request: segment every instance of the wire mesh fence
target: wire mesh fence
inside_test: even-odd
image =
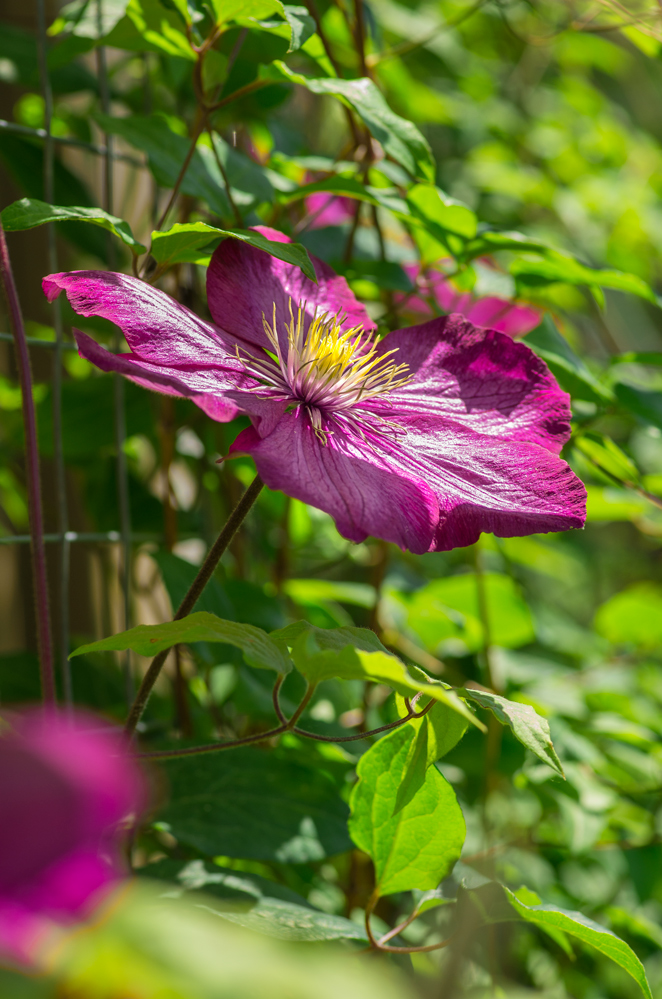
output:
[[[157,539],[157,535],[132,536],[128,476],[125,451],[126,427],[124,384],[120,375],[114,377],[113,413],[117,474],[117,529],[104,531],[74,531],[69,529],[69,514],[63,436],[63,407],[62,390],[65,354],[76,350],[76,345],[65,338],[60,300],[56,300],[51,304],[54,340],[27,337],[29,348],[48,351],[52,358],[51,379],[54,485],[57,531],[44,534],[44,542],[58,546],[58,579],[56,605],[51,607],[58,639],[58,654],[64,702],[74,703],[69,659],[70,627],[69,619],[71,544],[104,544],[119,545],[122,554],[118,567],[123,599],[121,628],[130,627],[130,608],[131,550],[132,542]],[[47,12],[45,0],[37,0],[37,37],[40,87],[44,105],[44,128],[35,128],[4,120],[0,121],[0,130],[25,136],[43,143],[43,183],[44,201],[54,203],[55,146],[80,149],[101,159],[103,164],[103,209],[113,213],[114,165],[118,159],[140,167],[139,160],[113,150],[112,136],[106,134],[103,145],[87,142],[72,136],[53,135],[53,96],[48,64]],[[99,46],[96,52],[96,65],[101,110],[110,114],[110,95],[105,47]],[[48,264],[51,272],[59,271],[58,248],[55,227],[51,222],[42,231],[47,242]],[[30,545],[31,535],[16,532],[0,537],[0,546]],[[130,704],[133,691],[129,658],[127,653],[123,665],[126,696]],[[112,270],[114,263],[114,247],[108,234],[108,259]],[[103,15],[103,0],[95,0],[99,25]],[[13,341],[12,333],[0,332],[0,341]],[[120,349],[117,340],[112,348]]]

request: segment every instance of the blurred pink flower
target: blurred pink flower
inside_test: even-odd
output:
[[[532,307],[493,296],[477,298],[470,293],[460,293],[440,271],[431,269],[425,273],[422,288],[427,287],[428,292],[443,312],[459,314],[477,326],[496,330],[514,337],[523,336],[541,323],[541,313]],[[422,297],[415,296],[408,297],[401,295],[400,298],[407,312],[428,316],[433,314],[431,307]],[[413,282],[419,275],[417,264],[411,264],[403,267]]]
[[[37,942],[52,924],[86,917],[107,889],[125,873],[120,853],[122,820],[140,811],[146,803],[146,785],[137,764],[127,756],[119,733],[92,715],[77,715],[73,718],[50,712],[35,710],[11,719],[11,728],[0,739],[0,800],[3,806],[0,827],[0,956],[29,964]]]
[[[327,192],[317,192],[308,196],[305,200],[305,206],[307,214],[314,217],[308,228],[313,229],[341,225],[346,222],[351,221],[354,217],[356,203],[353,199],[342,196],[337,196]]]

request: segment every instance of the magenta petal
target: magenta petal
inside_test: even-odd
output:
[[[113,354],[84,333],[74,328],[73,332],[78,345],[80,355],[103,371],[118,372],[142,387],[164,394],[190,398],[211,418],[220,422],[229,422],[241,411],[236,403],[223,397],[224,393],[250,381],[241,373],[234,374],[220,369],[185,370],[146,362],[128,353]]]
[[[362,441],[345,433],[331,423],[326,446],[316,437],[306,411],[302,407],[294,413],[286,414],[269,436],[262,439],[252,427],[239,434],[231,450],[250,454],[255,461],[259,474],[269,488],[276,489],[325,511],[333,517],[340,533],[351,541],[361,542],[369,535],[374,535],[416,553],[422,553],[430,549],[438,516],[438,505],[433,493],[420,477],[391,465],[386,458],[368,449]]]
[[[76,271],[49,275],[42,282],[47,299],[52,302],[63,289],[73,309],[82,316],[100,316],[114,323],[121,329],[132,352],[141,359],[158,365],[196,369],[203,367],[236,369],[238,365],[234,339],[164,293],[141,280],[119,273],[95,271]]]
[[[462,311],[463,315],[475,325],[499,331],[514,337],[524,335],[538,326],[541,321],[541,313],[533,308],[495,297],[486,297],[475,300],[469,308],[455,311]]]
[[[412,379],[406,384],[388,395],[390,407],[412,414],[427,414],[445,417],[485,435],[494,435],[505,440],[534,442],[557,454],[570,435],[569,396],[561,390],[545,364],[530,348],[499,332],[477,328],[458,315],[451,315],[414,327],[391,333],[381,341],[380,350],[384,353],[397,347],[397,362],[408,364]]]
[[[406,429],[406,435],[398,437],[388,449],[388,460],[413,477],[420,477],[436,493],[440,511],[439,521],[430,550],[448,550],[469,545],[478,540],[481,532],[493,533],[501,537],[521,536],[582,527],[585,520],[586,488],[564,461],[537,444],[502,439],[478,433],[467,427],[442,417],[390,411],[389,417]]]
[[[285,337],[284,324],[290,320],[290,303],[295,316],[299,303],[306,303],[306,314],[310,320],[316,311],[346,316],[343,327],[361,326],[365,329],[373,329],[375,325],[349,288],[344,277],[338,276],[327,264],[316,258],[312,258],[318,280],[318,285],[309,280],[298,267],[286,263],[235,239],[229,238],[221,243],[214,253],[207,274],[207,291],[209,308],[216,323],[240,339],[267,349],[272,349],[263,329],[263,316],[271,325],[275,303],[279,337]],[[272,241],[291,242],[283,233],[261,226],[254,228]]]
[[[307,214],[314,217],[309,224],[310,229],[341,225],[353,218],[357,203],[352,199],[327,192],[316,192],[305,198],[305,206]]]
[[[37,939],[52,920],[69,920],[86,914],[99,899],[99,892],[112,885],[122,873],[120,822],[140,812],[146,805],[146,783],[135,761],[128,756],[121,734],[93,715],[61,716],[55,712],[35,711],[12,720],[12,728],[0,738],[0,798],[4,815],[0,824],[0,952],[26,961]]]

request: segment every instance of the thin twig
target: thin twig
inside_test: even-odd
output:
[[[213,546],[210,550],[197,575],[172,620],[179,620],[191,613],[232,539],[253,505],[263,487],[263,483],[257,475],[235,507]],[[129,714],[125,728],[126,738],[131,738],[142,715],[151,692],[169,653],[168,648],[157,655],[152,661],[143,679]]]
[[[0,220],[0,272],[9,310],[9,319],[14,339],[16,360],[21,387],[22,405],[25,436],[26,471],[37,635],[43,701],[52,707],[56,700],[52,643],[44,537],[36,415],[33,396],[30,360],[22,314],[3,227]]]
[[[224,182],[228,201],[234,216],[236,224],[241,228],[243,225],[243,219],[238,207],[235,202],[232,195],[229,178],[226,171],[219,154],[214,139],[214,133],[212,128],[209,124],[207,129],[209,136],[214,157]]]
[[[295,734],[318,741],[333,743],[342,743],[367,739],[383,732],[392,730],[401,726],[410,720],[422,717],[430,710],[435,701],[431,700],[429,704],[420,712],[410,710],[408,714],[395,721],[371,730],[348,736],[324,736],[301,729],[295,726],[292,730]]]
[[[374,891],[365,911],[365,926],[367,935],[372,949],[389,953],[400,953],[404,954],[413,953],[422,953],[429,952],[445,948],[453,941],[455,934],[444,940],[439,943],[421,946],[407,947],[391,946],[383,943],[375,938],[370,923],[370,917],[379,899],[377,890]],[[398,927],[396,933],[407,924],[402,927]]]
[[[199,137],[204,130],[206,125],[207,115],[205,111],[199,110],[198,117],[193,129],[190,146],[177,178],[167,205],[160,218],[156,226],[157,230],[161,229],[178,195],[180,188],[197,147],[197,141]]]

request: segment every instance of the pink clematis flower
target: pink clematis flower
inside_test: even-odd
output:
[[[317,285],[297,268],[230,238],[216,249],[207,274],[208,303],[214,322],[207,323],[154,287],[122,274],[85,271],[49,275],[43,284],[50,301],[64,289],[73,308],[84,316],[100,315],[119,325],[132,352],[113,356],[86,334],[74,331],[81,354],[105,371],[118,371],[142,385],[164,393],[190,397],[211,417],[224,422],[243,412],[253,425],[239,434],[230,450],[251,455],[265,484],[330,513],[342,535],[357,543],[372,534],[417,553],[469,545],[485,530],[504,537],[581,527],[585,517],[585,488],[558,454],[569,435],[569,401],[544,364],[529,348],[496,331],[479,329],[456,314],[375,338],[373,324],[342,278],[316,259]],[[289,241],[283,234],[261,227],[259,231],[274,241]]]
[[[541,323],[541,313],[532,307],[514,302],[494,296],[476,297],[469,293],[459,292],[441,271],[431,269],[425,275],[425,282],[430,294],[443,312],[460,314],[477,326],[488,328],[502,332],[514,337],[522,337]],[[400,300],[404,301],[406,312],[427,316],[433,315],[428,303],[421,297],[399,295]],[[419,273],[417,265],[405,265],[404,269],[414,282],[417,278]]]
[[[314,217],[307,228],[313,229],[341,225],[353,219],[356,208],[356,201],[347,197],[334,195],[328,192],[316,192],[305,198],[305,206],[307,214]]]
[[[120,859],[118,823],[144,806],[146,798],[143,778],[135,763],[127,757],[119,734],[93,716],[77,715],[73,720],[55,713],[35,710],[12,719],[12,726],[0,739],[0,800],[3,806],[0,827],[0,957],[29,964],[35,948],[53,924],[84,918],[125,871]]]

